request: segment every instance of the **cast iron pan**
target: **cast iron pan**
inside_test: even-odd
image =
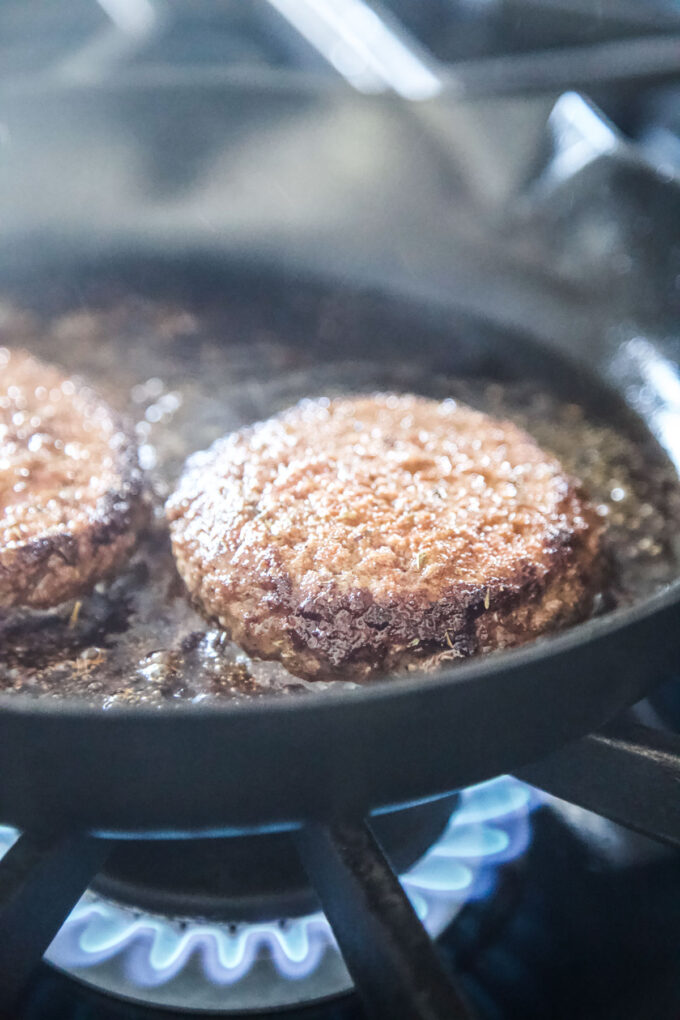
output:
[[[676,582],[637,604],[586,622],[560,635],[517,650],[447,667],[435,674],[382,681],[360,689],[240,703],[121,708],[109,711],[75,700],[46,700],[11,694],[0,695],[0,819],[24,828],[63,823],[100,832],[177,834],[285,827],[301,820],[364,813],[367,809],[426,798],[517,768],[601,724],[644,695],[678,664],[680,584]],[[572,397],[617,416],[623,405],[610,388],[610,358],[599,352],[599,362],[573,351],[556,351],[554,338],[544,345],[442,307],[413,306],[390,294],[377,295],[369,323],[355,310],[366,307],[365,296],[334,280],[311,282],[286,276],[280,267],[243,273],[215,260],[208,266],[197,257],[173,270],[176,280],[192,278],[199,288],[224,297],[246,291],[278,321],[283,297],[294,289],[332,296],[336,308],[351,308],[348,331],[333,342],[358,350],[370,342],[374,358],[411,358],[415,364],[429,355],[450,372],[532,370]],[[127,280],[154,286],[169,279],[170,268],[159,261],[139,266],[132,257],[104,270],[124,286]],[[62,289],[80,301],[92,270],[83,265],[60,268]],[[305,317],[290,328],[300,343],[314,343],[318,358],[334,357],[331,341],[318,338]],[[31,292],[31,279],[22,282],[23,294]]]

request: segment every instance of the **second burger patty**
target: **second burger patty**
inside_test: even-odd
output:
[[[133,435],[113,409],[81,381],[67,377],[57,367],[43,363],[26,352],[0,347],[0,611],[16,608],[46,609],[89,591],[97,582],[110,575],[127,558],[148,515],[136,444]]]
[[[310,679],[366,677],[373,672],[404,668],[440,653],[451,659],[521,644],[536,636],[586,617],[602,579],[599,517],[557,460],[542,450],[523,430],[451,400],[439,402],[410,395],[378,394],[368,397],[308,400],[277,416],[216,441],[210,449],[190,457],[178,487],[167,505],[173,548],[180,573],[197,603],[251,655],[280,661],[293,673]]]

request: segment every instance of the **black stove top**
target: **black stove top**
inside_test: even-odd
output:
[[[560,801],[550,801],[535,811],[533,842],[525,855],[505,867],[492,896],[467,905],[438,943],[459,976],[481,1020],[543,1020],[547,1017],[594,1020],[672,1020],[680,1009],[680,969],[677,962],[680,927],[679,854]],[[19,1014],[23,1020],[148,1020],[172,1014],[119,1002],[80,986],[44,964],[29,986]],[[331,1003],[285,1012],[285,1016],[302,1020],[359,1020],[365,1015],[351,995]]]

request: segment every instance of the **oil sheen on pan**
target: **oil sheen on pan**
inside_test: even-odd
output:
[[[309,679],[295,676],[279,663],[251,658],[194,606],[177,571],[170,546],[163,505],[177,485],[186,459],[229,433],[282,412],[302,399],[382,392],[413,392],[438,401],[452,399],[524,429],[547,455],[558,459],[567,476],[580,480],[601,527],[602,554],[608,564],[606,580],[588,595],[589,611],[597,613],[647,595],[678,575],[678,559],[675,544],[680,501],[676,476],[651,437],[615,426],[583,406],[558,398],[543,381],[500,381],[481,376],[462,378],[420,349],[410,358],[403,350],[390,359],[344,353],[340,343],[330,356],[325,344],[307,343],[295,321],[281,314],[278,326],[251,299],[205,302],[130,295],[115,287],[87,305],[38,310],[27,301],[2,304],[0,345],[23,348],[71,373],[88,378],[111,407],[134,422],[140,460],[151,490],[152,516],[130,558],[87,596],[68,600],[55,609],[3,611],[0,615],[0,688],[49,698],[84,697],[107,708],[132,704],[162,705],[172,700],[204,701],[292,695],[329,686],[350,690],[364,677]],[[318,331],[323,340],[337,332],[332,306],[317,313]]]

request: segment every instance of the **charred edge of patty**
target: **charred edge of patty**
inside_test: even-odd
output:
[[[293,581],[283,570],[272,587],[253,586],[254,603],[238,604],[230,613],[228,602],[219,614],[211,610],[210,601],[200,584],[194,599],[201,610],[222,627],[248,653],[259,658],[278,659],[293,673],[307,679],[358,678],[407,668],[439,654],[445,659],[464,659],[483,652],[515,647],[544,634],[585,619],[592,611],[594,597],[604,584],[607,567],[600,548],[602,524],[592,508],[573,488],[571,502],[587,524],[580,530],[566,530],[555,538],[542,561],[519,564],[514,574],[500,579],[490,578],[484,586],[451,585],[434,601],[417,592],[405,593],[387,602],[375,599],[367,589],[355,589],[342,593],[326,588],[300,601],[295,598]]]
[[[13,608],[48,609],[78,595],[86,593],[107,576],[123,561],[136,545],[138,535],[149,519],[150,511],[143,472],[139,464],[138,453],[134,431],[118,417],[115,421],[115,431],[125,435],[125,441],[118,453],[113,473],[115,488],[108,489],[94,504],[93,513],[87,524],[76,531],[65,529],[35,536],[12,548],[0,548],[0,610]]]

